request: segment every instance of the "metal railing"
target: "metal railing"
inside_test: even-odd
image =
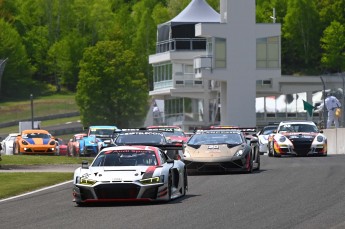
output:
[[[206,50],[206,39],[200,38],[174,38],[176,39],[172,39],[165,41],[157,42],[156,47],[156,53],[160,53],[164,52],[180,50],[191,50],[189,51],[198,50]]]

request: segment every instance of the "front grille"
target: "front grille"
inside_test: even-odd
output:
[[[292,141],[292,142],[294,146],[294,151],[299,155],[306,155],[311,149],[312,140],[306,139],[299,139]]]
[[[79,187],[81,196],[82,201],[83,200],[90,199],[94,199],[94,198],[91,191],[88,189],[84,189],[86,188]]]
[[[120,184],[116,183],[118,184],[102,184],[95,187],[95,192],[96,194],[99,199],[130,199],[137,198],[138,194],[140,190],[140,186],[139,186],[135,184]]]
[[[156,187],[153,187],[146,189],[143,194],[142,197],[142,198],[146,198],[155,199],[157,198],[158,188]]]

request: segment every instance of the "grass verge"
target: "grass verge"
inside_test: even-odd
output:
[[[6,198],[17,195],[36,190],[45,187],[56,184],[73,179],[73,173],[67,172],[7,172],[1,173],[0,171],[0,179],[2,183],[7,185],[0,185],[0,199]],[[24,165],[28,166],[33,165],[39,165],[80,164],[84,160],[91,162],[94,158],[65,157],[67,156],[47,156],[25,155],[2,155],[2,161],[0,161],[0,165],[4,166],[9,165]]]
[[[37,172],[25,172],[23,173],[19,172],[14,173],[0,173],[0,179],[3,185],[0,186],[0,199],[2,199],[21,194],[39,189],[45,187],[56,184],[73,179],[73,173],[69,173]]]
[[[59,156],[41,155],[43,156],[29,155],[3,155],[1,156],[2,160],[0,163],[0,165],[50,165],[57,164],[55,165],[62,164],[80,164],[85,160],[89,161],[89,163],[92,162],[93,158],[91,157],[75,157]]]

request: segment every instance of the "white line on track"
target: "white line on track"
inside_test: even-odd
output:
[[[64,185],[65,184],[67,184],[73,181],[74,180],[69,180],[71,181],[68,181],[54,185],[40,189],[30,192],[15,196],[4,199],[2,199],[1,198],[0,203],[3,202],[10,200],[19,198],[25,196],[33,194],[39,192],[53,188]]]

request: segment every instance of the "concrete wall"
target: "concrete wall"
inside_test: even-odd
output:
[[[324,129],[324,134],[327,138],[328,144],[328,154],[345,154],[345,128],[338,128],[334,129]]]

